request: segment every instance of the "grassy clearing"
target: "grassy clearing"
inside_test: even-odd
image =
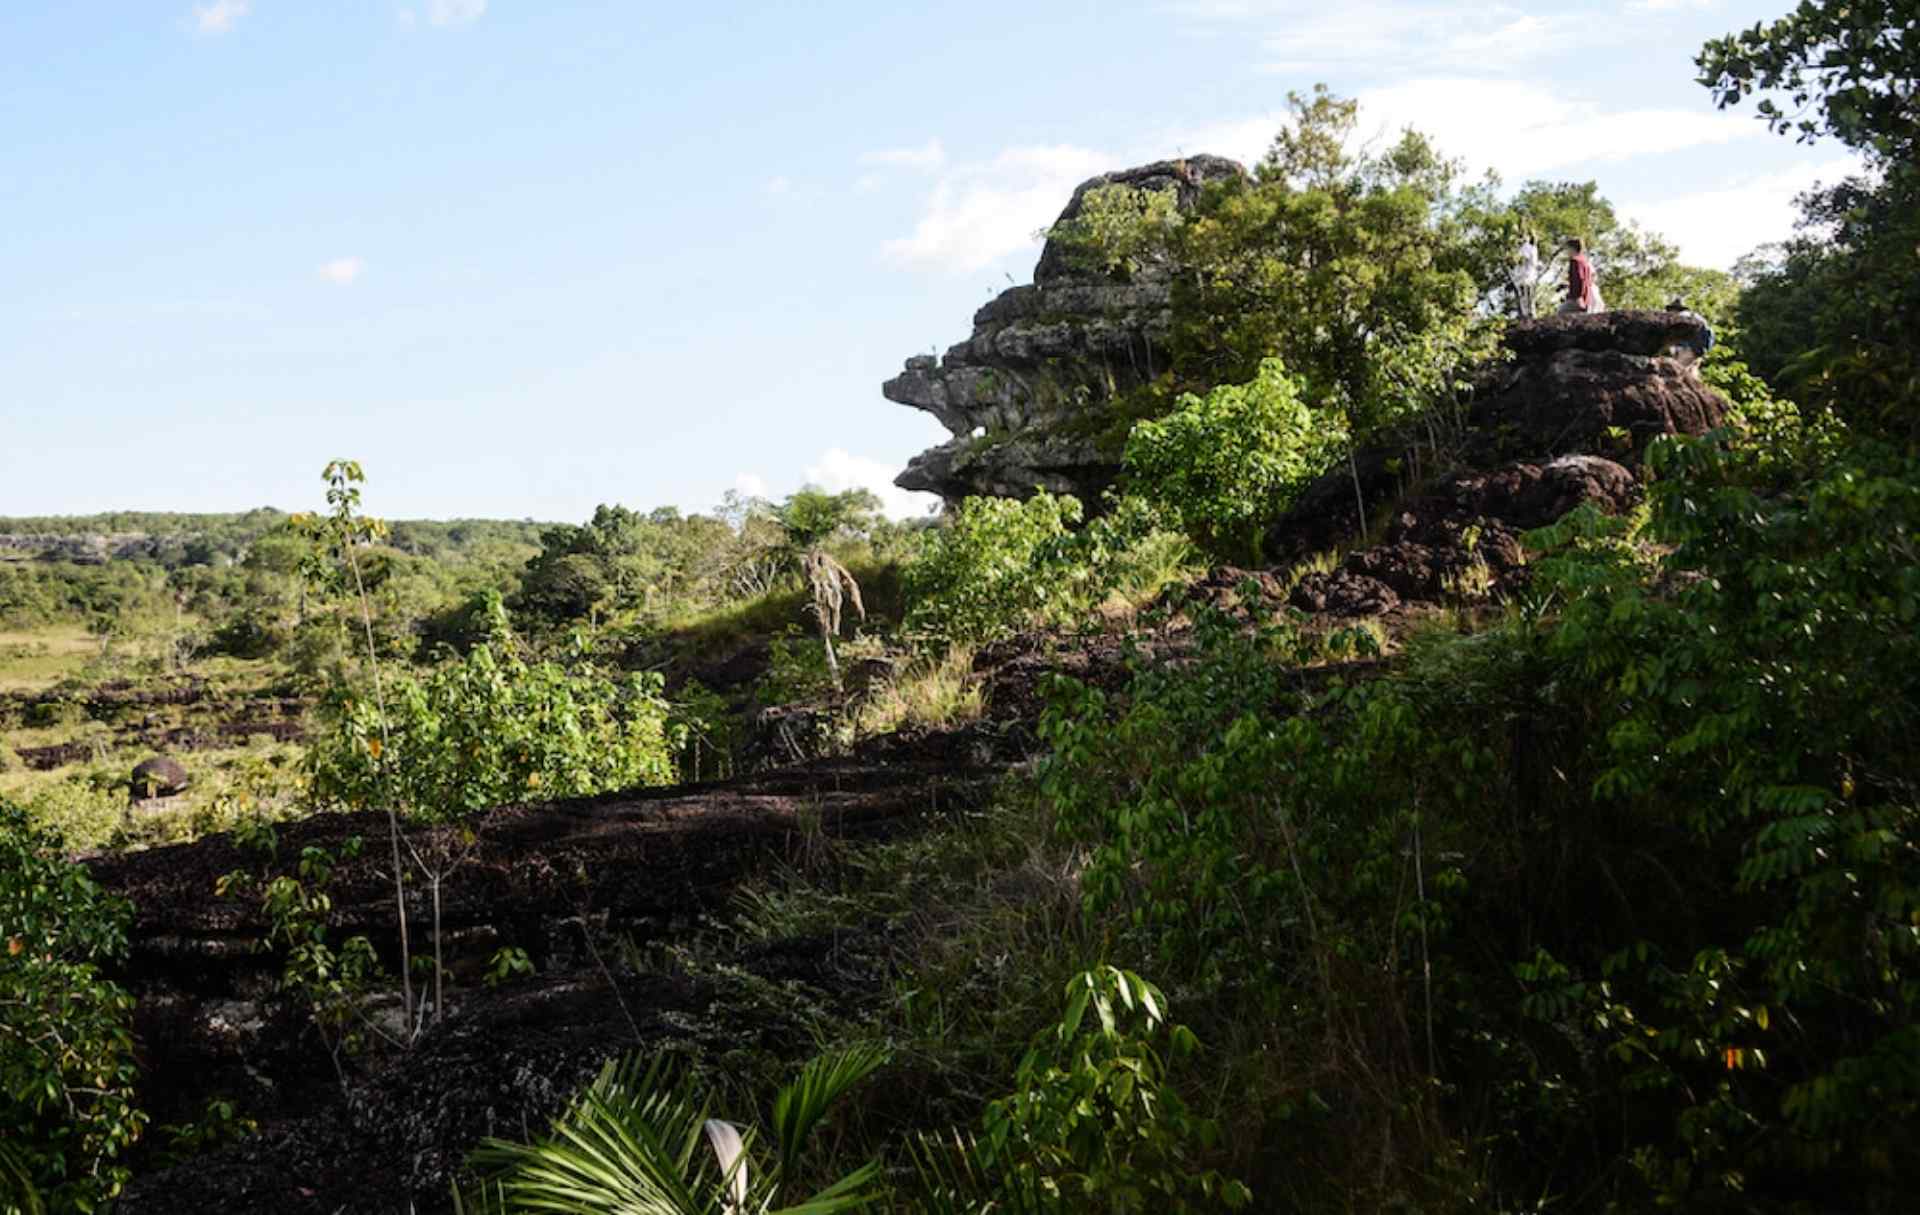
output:
[[[127,788],[133,766],[155,753],[152,748],[103,746],[85,761],[46,771],[29,771],[10,755],[9,769],[0,772],[0,796],[23,807],[35,821],[60,833],[74,850],[146,846],[186,841],[211,832],[230,829],[245,817],[262,813],[278,818],[294,811],[303,785],[298,769],[303,747],[259,737],[247,745],[174,754],[194,779],[189,791],[150,808],[131,809]],[[11,734],[0,746],[12,746]]]
[[[0,692],[22,691],[33,692],[42,691],[79,672],[100,653],[100,641],[77,624],[28,630],[0,631]]]

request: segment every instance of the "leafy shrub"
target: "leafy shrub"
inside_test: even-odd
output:
[[[374,698],[346,687],[336,688],[326,706],[331,724],[308,753],[314,792],[323,801],[357,808],[381,805],[390,798],[415,819],[432,822],[456,821],[471,813],[518,799],[576,796],[636,785],[670,783],[674,747],[667,726],[670,711],[657,674],[633,674],[620,679],[597,670],[580,654],[572,667],[550,661],[528,662],[501,615],[496,615],[490,640],[424,674],[400,673],[388,678],[385,722]]]
[[[60,839],[34,827],[20,808],[0,801],[0,1141],[13,1153],[13,1163],[52,1210],[94,1211],[118,1192],[130,1174],[116,1160],[138,1138],[147,1119],[134,1105],[134,1068],[129,1022],[134,1001],[117,986],[101,977],[101,966],[125,955],[131,910],[125,902],[104,893],[81,867],[62,858]]]
[[[1048,563],[1083,513],[1076,498],[1039,493],[1023,502],[998,498],[968,498],[954,519],[928,537],[920,556],[905,572],[909,607],[904,624],[908,630],[952,643],[979,643],[1002,637],[1022,627],[1064,592],[1057,570]]]
[[[1127,442],[1123,458],[1131,489],[1178,518],[1201,545],[1218,556],[1253,561],[1259,558],[1262,535],[1307,484],[1331,465],[1347,442],[1346,426],[1336,413],[1313,411],[1301,398],[1301,385],[1276,357],[1262,361],[1255,379],[1245,384],[1218,386],[1203,396],[1185,394],[1167,417],[1137,423]]]
[[[1538,1016],[1577,1023],[1592,1050],[1604,1050],[1631,1105],[1666,1131],[1634,1145],[1635,1164],[1664,1201],[1694,1209],[1735,1205],[1764,1177],[1772,1186],[1813,1184],[1852,1210],[1894,1209],[1901,1198],[1900,1165],[1920,1148],[1920,1011],[1920,777],[1910,739],[1920,715],[1920,463],[1873,447],[1849,447],[1823,464],[1805,451],[1756,450],[1724,435],[1654,447],[1653,534],[1675,548],[1662,573],[1684,576],[1670,595],[1615,562],[1581,580],[1557,579],[1571,601],[1553,648],[1590,679],[1610,722],[1593,787],[1596,801],[1680,822],[1703,851],[1692,875],[1737,914],[1682,939],[1651,931],[1598,954],[1535,954],[1521,970]]]
[[[1190,1055],[1199,1045],[1191,1030],[1167,1023],[1165,995],[1137,975],[1108,965],[1078,974],[1067,986],[1065,1008],[1058,1023],[1041,1032],[1017,1069],[1014,1092],[988,1105],[981,1139],[923,1140],[915,1155],[926,1196],[917,1208],[932,1215],[1001,1211],[1058,1212],[1095,1209],[1112,1212],[1187,1212],[1243,1208],[1252,1197],[1245,1187],[1197,1164],[1196,1152],[1217,1138],[1218,1127],[1192,1114],[1168,1080],[1168,1058],[1155,1043],[1164,1035],[1174,1057]]]

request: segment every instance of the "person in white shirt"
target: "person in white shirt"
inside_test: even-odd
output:
[[[1536,289],[1540,275],[1540,262],[1537,244],[1530,229],[1523,228],[1515,262],[1510,268],[1510,284],[1514,294],[1517,316],[1531,319],[1536,313]]]

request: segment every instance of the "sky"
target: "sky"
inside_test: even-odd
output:
[[[602,502],[704,509],[731,489],[780,497],[803,485],[875,488],[896,515],[924,514],[933,500],[890,487],[911,454],[947,438],[934,419],[880,397],[905,358],[966,339],[972,312],[1001,288],[1030,279],[1040,230],[1087,176],[1168,156],[1209,152],[1257,160],[1285,114],[1287,93],[1321,83],[1361,101],[1363,130],[1387,136],[1412,123],[1451,154],[1507,180],[1593,180],[1629,217],[1677,242],[1686,261],[1718,267],[1791,230],[1794,194],[1851,167],[1841,149],[1770,136],[1749,110],[1716,113],[1690,62],[1704,39],[1781,15],[1788,0],[1611,0],[1551,5],[1412,0],[973,0],[970,4],[606,0],[8,0],[0,20],[0,515],[320,507],[322,466],[338,455],[364,463],[368,511],[394,518],[490,517],[582,521]]]

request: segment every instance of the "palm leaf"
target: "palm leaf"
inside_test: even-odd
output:
[[[780,1090],[773,1107],[773,1126],[779,1154],[779,1170],[782,1177],[793,1177],[806,1141],[831,1105],[854,1085],[870,1075],[887,1061],[887,1050],[875,1044],[860,1044],[815,1057],[803,1066],[798,1077]]]
[[[921,1215],[1046,1215],[1059,1209],[1059,1202],[1045,1190],[1037,1173],[1013,1167],[995,1158],[990,1147],[971,1134],[955,1130],[945,1136],[921,1135],[907,1141],[907,1154],[918,1181],[918,1200],[911,1209]]]
[[[498,1174],[495,1183],[509,1210],[533,1212],[605,1212],[609,1215],[718,1215],[721,1186],[709,1173],[711,1157],[702,1152],[706,1112],[684,1079],[674,1081],[660,1062],[641,1072],[636,1059],[608,1066],[556,1121],[549,1135],[528,1145],[489,1139],[474,1155],[476,1166]]]

